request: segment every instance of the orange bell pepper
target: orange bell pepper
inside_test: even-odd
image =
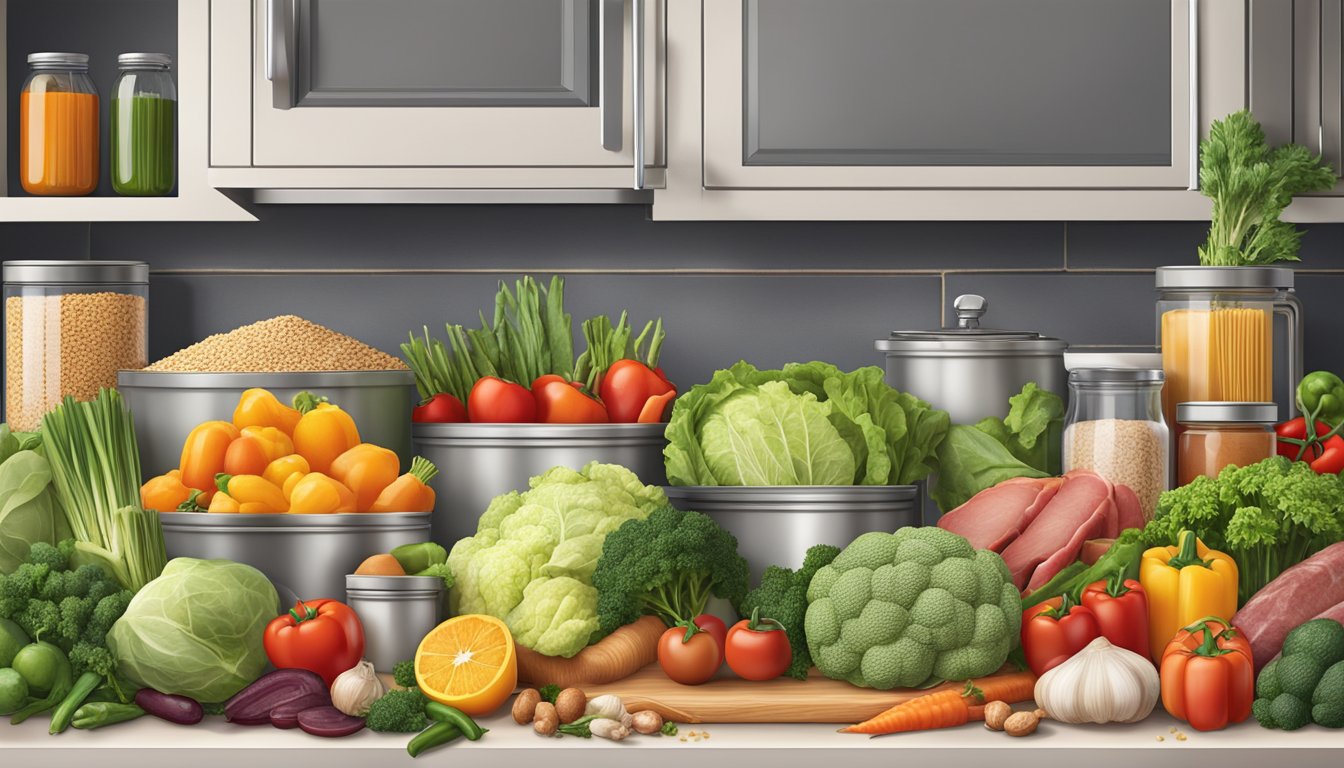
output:
[[[288,435],[292,434],[302,415],[299,411],[282,403],[268,390],[260,388],[253,388],[245,391],[241,396],[233,415],[233,424],[240,430],[250,427],[273,427]]]
[[[225,493],[239,504],[241,513],[286,513],[290,507],[281,489],[258,475],[234,475],[220,474],[217,478],[217,486],[221,493]]]
[[[294,451],[307,459],[313,472],[327,473],[335,459],[361,442],[356,425],[352,417],[337,406],[331,404],[326,400],[305,392],[295,396],[295,406],[303,415],[293,432]]]
[[[141,497],[142,509],[156,511],[200,511],[196,500],[203,492],[188,487],[182,482],[180,470],[174,469],[165,474],[151,479],[141,486]]]
[[[603,404],[593,397],[582,391],[577,383],[571,383],[556,375],[545,375],[533,382],[532,390],[536,403],[537,418],[543,423],[609,423],[607,411]]]
[[[355,494],[340,482],[320,472],[311,472],[295,482],[289,493],[289,512],[297,514],[315,514],[352,512],[356,510]]]
[[[258,427],[254,426],[242,429],[240,437],[231,443],[226,453],[224,473],[237,475],[248,474],[261,475],[270,462],[294,452],[292,440],[287,434],[274,427]]]
[[[216,492],[208,505],[207,513],[240,513],[240,505],[226,493],[222,493]]]
[[[296,453],[274,459],[268,464],[262,475],[266,480],[283,489],[290,476],[296,474],[303,475],[312,471],[306,459]]]
[[[185,441],[181,455],[179,469],[182,481],[188,487],[202,491],[200,502],[208,504],[216,491],[215,476],[224,471],[226,454],[233,441],[239,438],[240,432],[232,423],[225,421],[207,421],[194,428]]]
[[[433,511],[436,499],[435,492],[428,484],[438,472],[437,468],[430,462],[422,457],[415,457],[412,462],[410,471],[400,476],[382,491],[369,509],[370,512],[424,512]]]
[[[1252,649],[1244,634],[1221,619],[1208,616],[1180,630],[1164,649],[1160,666],[1161,695],[1164,708],[1172,716],[1186,721],[1199,731],[1220,730],[1229,724],[1243,722],[1251,715],[1255,681]]]
[[[397,479],[401,463],[394,451],[368,443],[360,443],[338,456],[331,464],[329,474],[356,494],[356,511],[367,512],[383,490]]]

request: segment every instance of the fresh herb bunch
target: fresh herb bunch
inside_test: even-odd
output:
[[[1295,196],[1307,192],[1329,190],[1335,185],[1336,174],[1321,158],[1300,145],[1291,144],[1272,149],[1268,146],[1263,129],[1247,110],[1242,110],[1212,123],[1209,137],[1201,142],[1200,190],[1214,202],[1207,242],[1199,248],[1200,263],[1205,266],[1263,265],[1281,261],[1297,261],[1302,231],[1278,218]]]

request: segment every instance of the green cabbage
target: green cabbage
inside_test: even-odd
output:
[[[42,542],[54,545],[71,535],[51,484],[52,474],[47,460],[35,451],[22,449],[18,440],[5,425],[0,425],[0,528],[0,573],[11,573],[26,560],[32,544]]]
[[[824,362],[786,365],[782,370],[759,370],[744,361],[716,372],[710,383],[696,386],[676,401],[667,433],[669,443],[664,452],[668,478],[671,485],[738,486],[805,485],[893,485],[914,483],[928,475],[934,466],[933,453],[950,426],[947,414],[886,384],[881,368],[865,367],[848,373]]]
[[[183,557],[170,560],[160,576],[142,587],[107,635],[107,644],[117,661],[119,673],[138,686],[188,696],[204,703],[225,701],[260,676],[268,661],[263,645],[264,628],[276,615],[279,597],[268,578],[251,566],[224,560],[203,560]]]
[[[590,582],[606,536],[629,519],[641,519],[668,502],[660,487],[644,485],[635,474],[623,467],[592,462],[579,471],[558,466],[530,480],[530,491],[506,493],[494,499],[479,521],[476,535],[458,540],[447,559],[456,583],[449,593],[449,608],[454,614],[483,613],[505,620],[517,642],[547,656],[571,657],[587,645],[599,630],[596,612],[597,594]]]

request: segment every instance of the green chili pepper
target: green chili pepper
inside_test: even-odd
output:
[[[438,722],[423,730],[412,739],[408,745],[407,750],[411,757],[416,757],[423,752],[450,742],[462,735],[457,725],[451,722]]]
[[[75,711],[72,724],[76,729],[93,729],[138,718],[146,714],[142,708],[134,704],[124,704],[112,702],[92,702],[85,704]]]
[[[455,724],[463,735],[471,741],[478,740],[488,731],[479,725],[469,716],[460,710],[435,702],[428,702],[425,708],[426,715],[438,722]]]
[[[54,711],[50,724],[49,733],[54,735],[64,732],[69,726],[74,713],[103,682],[103,676],[95,672],[90,671],[84,673],[78,678],[68,694],[60,703]]]
[[[1305,375],[1297,387],[1296,398],[1298,407],[1303,415],[1325,423],[1333,428],[1344,422],[1344,380],[1332,372],[1326,371],[1317,371]]]

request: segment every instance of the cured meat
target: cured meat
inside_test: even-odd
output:
[[[1328,613],[1335,618],[1344,611],[1344,541],[1327,547],[1306,560],[1286,570],[1253,596],[1236,614],[1232,620],[1250,642],[1257,671],[1280,652],[1286,635],[1294,628],[1308,620]]]
[[[938,527],[965,537],[974,548],[1001,552],[1026,529],[1053,497],[1063,483],[1061,478],[1015,478],[986,489],[938,520]]]
[[[1027,529],[1003,551],[1002,555],[1019,589],[1042,584],[1066,565],[1078,557],[1084,541],[1090,538],[1099,538],[1108,528],[1107,516],[1116,517],[1112,484],[1093,473],[1070,473],[1054,496]],[[1037,567],[1050,562],[1044,570]]]
[[[1115,483],[1115,500],[1118,512],[1118,527],[1120,531],[1132,528],[1142,528],[1146,525],[1147,517],[1139,499],[1132,489],[1124,484]]]

